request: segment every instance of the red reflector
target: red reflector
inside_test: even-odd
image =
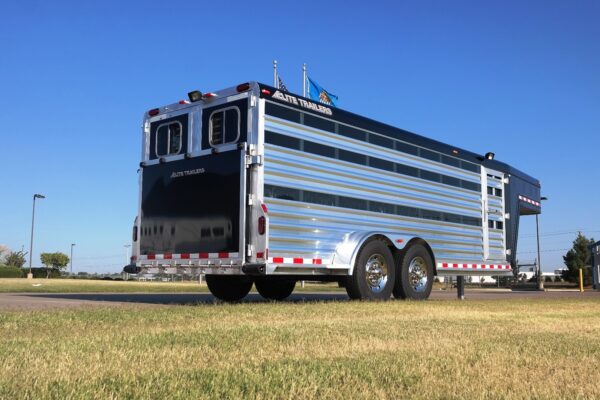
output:
[[[250,89],[250,84],[248,83],[245,83],[238,85],[236,89],[237,89],[237,92],[242,92],[246,91]]]
[[[160,111],[159,110],[158,108],[154,108],[156,109],[152,109],[148,111],[149,116],[154,116],[158,115]]]
[[[268,209],[266,205],[267,204],[262,203],[261,206],[262,209],[265,214],[268,213]]]
[[[135,256],[131,256],[131,262],[135,262],[137,260],[137,256],[133,255]]]
[[[260,235],[264,235],[265,234],[266,226],[266,220],[264,216],[260,216],[258,219],[258,232]]]
[[[262,94],[267,95],[271,95],[271,92],[270,91],[266,89],[262,89],[261,92]]]

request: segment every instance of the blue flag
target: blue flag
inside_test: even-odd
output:
[[[331,93],[326,90],[308,76],[309,86],[309,96],[311,99],[327,105],[337,106],[338,96]]]

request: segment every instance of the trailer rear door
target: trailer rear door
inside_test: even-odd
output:
[[[506,233],[505,190],[506,181],[504,173],[482,167],[482,192],[483,214],[483,234],[484,256],[485,260],[491,262],[506,261]]]
[[[244,185],[243,151],[238,150],[146,167],[143,175],[140,236],[141,254],[187,253],[208,253],[241,252],[241,242],[240,227],[243,210],[241,201]]]
[[[244,146],[238,146],[246,137],[247,99],[229,102],[224,99],[201,110],[201,122],[190,114],[171,115],[151,120],[146,150],[148,163],[142,171],[139,237],[140,237],[140,255],[163,254],[175,254],[237,253],[243,258],[246,179],[245,156]]]

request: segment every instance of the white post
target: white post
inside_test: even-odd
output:
[[[303,86],[303,97],[306,97],[306,90],[307,74],[307,70],[306,63],[304,63],[303,66],[302,71],[303,69],[303,82],[302,80]]]
[[[280,88],[278,87],[277,76],[277,61],[275,60],[273,60],[273,86],[276,88]]]

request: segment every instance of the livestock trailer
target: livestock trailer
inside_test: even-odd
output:
[[[254,283],[259,293],[268,299],[283,299],[291,294],[298,280],[340,282],[351,298],[370,299],[404,298],[424,299],[429,296],[435,275],[511,275],[515,269],[519,216],[540,213],[540,182],[507,164],[495,160],[492,153],[480,155],[254,81],[216,92],[189,92],[189,99],[147,111],[143,118],[138,210],[133,229],[133,255],[125,271],[148,273],[166,272],[205,276],[210,291],[220,299],[234,301],[246,296]]]

